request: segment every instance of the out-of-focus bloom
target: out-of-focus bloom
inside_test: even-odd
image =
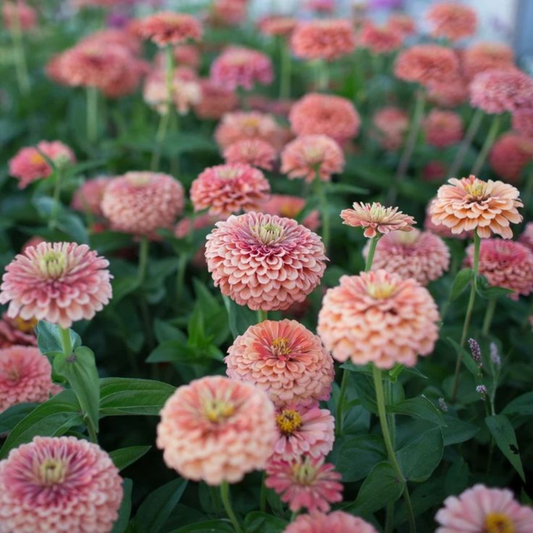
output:
[[[348,20],[336,19],[330,19],[326,20],[316,20],[304,22],[300,22],[296,27],[291,36],[290,44],[293,54],[299,58],[309,60],[323,60],[332,61],[351,53],[355,48],[355,36],[353,28]]]
[[[466,82],[461,76],[444,82],[434,83],[428,84],[428,99],[438,105],[444,107],[455,107],[467,101],[469,97],[469,90]]]
[[[497,175],[507,182],[514,183],[519,182],[523,171],[529,163],[533,161],[533,138],[527,138],[512,132],[508,132],[499,137],[494,144],[491,149],[489,160],[490,165]]]
[[[69,147],[59,141],[41,141],[34,147],[30,147],[22,148],[9,162],[9,171],[11,175],[19,180],[19,188],[23,189],[36,180],[49,177],[53,171],[51,166],[42,154],[43,154],[53,161],[55,165],[62,166],[76,161],[75,155]]]
[[[306,5],[307,9],[317,14],[330,14],[334,13],[336,5],[336,0],[307,0]]]
[[[519,238],[520,243],[521,243],[527,247],[533,252],[533,222],[528,222]]]
[[[404,142],[404,138],[408,130],[409,124],[409,117],[407,113],[401,109],[393,106],[388,106],[377,111],[373,118],[373,124],[376,130],[377,139],[386,150],[395,151],[401,148]]]
[[[230,145],[245,139],[260,139],[265,141],[277,148],[279,144],[279,139],[281,130],[274,119],[271,115],[254,111],[248,112],[238,111],[224,115],[215,132],[215,140],[222,150]]]
[[[220,56],[216,58],[212,64],[210,72],[210,78],[214,84],[229,90],[234,90],[239,87],[242,87],[246,90],[251,90],[256,83],[263,85],[268,85],[272,83],[273,79],[273,70],[270,58],[266,55],[258,51],[249,48],[232,46],[226,49]]]
[[[386,234],[392,231],[412,231],[415,221],[413,217],[404,214],[395,207],[384,207],[379,203],[375,202],[371,204],[355,202],[352,209],[343,210],[340,215],[344,224],[354,227],[360,227],[365,228],[364,236],[368,238],[374,238],[378,233],[382,234]]]
[[[209,16],[209,21],[212,26],[235,26],[245,21],[247,17],[248,4],[248,0],[214,0],[211,4]]]
[[[306,205],[305,199],[296,196],[286,195],[277,195],[275,194],[270,196],[270,198],[260,206],[260,211],[267,214],[276,215],[282,217],[297,219],[299,215],[304,209]],[[321,226],[319,210],[313,210],[300,222],[305,226],[312,231],[316,231]]]
[[[514,111],[512,117],[512,126],[515,131],[522,135],[526,137],[533,138],[533,107],[527,108],[519,109]]]
[[[401,13],[392,13],[386,23],[387,27],[399,33],[405,38],[415,34],[416,32],[416,27],[413,18],[408,15]]]
[[[28,320],[24,320],[19,317],[11,318],[5,313],[3,313],[0,319],[0,349],[8,348],[15,345],[22,346],[37,346],[37,341],[34,329],[37,324],[36,319]]]
[[[228,113],[234,110],[238,105],[238,98],[234,91],[229,90],[216,86],[210,79],[200,80],[200,100],[195,104],[194,109],[199,118],[206,119],[218,120]]]
[[[182,211],[184,207],[184,191],[181,183],[170,176],[165,174],[148,172],[129,172],[124,175],[113,178],[105,189],[101,205],[102,212],[109,221],[114,230],[137,235],[144,235],[152,237],[158,229],[171,228],[177,217]]]
[[[201,56],[199,48],[195,45],[189,44],[182,44],[173,47],[173,53],[174,61],[177,67],[187,67],[192,69],[196,72],[199,67],[201,62]],[[156,55],[156,64],[158,69],[164,69],[165,55],[163,50]]]
[[[250,326],[244,334],[236,338],[225,359],[227,374],[231,379],[250,382],[263,389],[275,405],[282,407],[291,404],[310,405],[329,398],[334,374],[333,361],[317,336],[313,334],[301,324],[295,321],[286,319],[281,321],[264,321],[254,326]]]
[[[251,384],[231,380],[221,376],[208,376],[182,386],[169,398],[160,414],[161,420],[157,429],[157,446],[162,449],[165,463],[184,477],[196,481],[202,480],[211,485],[219,485],[225,481],[232,483],[240,481],[246,473],[264,468],[272,452],[276,437],[274,406],[263,391]]]
[[[298,516],[294,521],[287,526],[283,533],[377,533],[377,531],[372,525],[358,517],[352,515],[341,511],[336,511],[327,515],[325,514],[316,512],[310,515],[303,514]]]
[[[459,62],[456,55],[451,49],[441,46],[433,44],[416,45],[400,53],[395,63],[394,72],[395,76],[405,81],[412,82],[416,82],[422,85],[427,85],[435,83],[446,83],[455,79],[459,73]]]
[[[12,1],[6,0],[3,5],[2,10],[3,23],[5,28],[10,29],[14,29],[18,28],[22,31],[29,31],[37,26],[37,14],[35,10],[23,1],[18,0]]]
[[[315,93],[311,93],[298,100],[292,107],[289,115],[289,119],[292,131],[297,135],[326,135],[341,143],[357,136],[360,125],[360,117],[351,101],[345,98],[333,95],[327,95]]]
[[[421,285],[426,286],[430,282],[440,278],[449,267],[450,255],[448,248],[441,238],[429,232],[422,232],[416,229],[407,233],[399,231],[389,233],[381,238],[377,244],[371,270],[383,269],[389,272],[399,274],[403,279],[412,278],[418,281]],[[370,243],[369,241],[362,252],[367,258]]]
[[[493,232],[507,239],[512,238],[512,231],[509,224],[522,222],[522,218],[517,209],[524,206],[519,198],[519,191],[514,187],[499,181],[489,180],[485,182],[472,175],[470,177],[461,179],[451,178],[448,183],[439,188],[437,199],[432,203],[431,210],[433,224],[446,226],[454,234],[460,234],[466,231],[476,230],[478,235],[482,238],[489,238]]]
[[[160,47],[180,44],[189,40],[198,41],[202,38],[202,28],[200,22],[194,17],[188,14],[169,12],[160,12],[143,19],[139,27],[139,33],[145,39],[149,39]]]
[[[477,16],[475,11],[469,7],[449,2],[444,2],[432,5],[426,14],[426,18],[432,27],[432,36],[439,38],[443,37],[452,41],[456,41],[474,35],[477,27]]]
[[[136,55],[140,54],[142,46],[142,44],[139,37],[124,29],[108,28],[103,30],[92,33],[85,37],[80,42],[80,44],[101,44],[112,47],[119,46],[126,48],[131,54]]]
[[[273,99],[260,95],[250,95],[247,99],[247,104],[252,110],[278,115],[284,117],[288,117],[291,108],[294,102],[290,99]]]
[[[325,135],[304,135],[287,144],[281,155],[281,172],[286,174],[291,179],[298,178],[302,178],[311,183],[317,177],[324,181],[330,181],[332,174],[341,173],[345,164],[343,152],[339,145],[331,138]]]
[[[490,285],[498,287],[502,287],[515,291],[508,296],[517,301],[520,295],[528,296],[533,290],[533,253],[524,245],[518,242],[495,239],[482,240],[480,249],[479,262],[479,273],[487,278]],[[467,249],[467,256],[464,262],[469,266],[473,266],[474,246],[470,245]]]
[[[330,509],[330,504],[342,501],[343,486],[340,482],[342,478],[341,474],[335,472],[333,464],[324,463],[324,458],[313,458],[306,456],[302,456],[289,461],[274,459],[270,461],[267,467],[267,476],[265,480],[266,487],[274,490],[289,507],[292,512],[297,512],[304,508],[311,512],[318,511],[327,513]]]
[[[18,346],[12,347],[0,350],[0,413],[12,406],[20,403],[35,402],[44,402],[57,390],[51,379],[52,368],[48,360],[36,347]]]
[[[227,164],[207,168],[193,181],[190,191],[190,195],[195,211],[201,211],[208,208],[210,215],[227,215],[244,211],[252,211],[257,209],[262,202],[266,200],[270,191],[270,184],[261,171],[246,164]]]
[[[379,54],[387,53],[396,50],[402,45],[403,39],[403,34],[388,25],[380,27],[370,21],[366,21],[363,26],[358,41],[358,45],[364,48],[368,48],[372,53]]]
[[[441,224],[437,225],[432,222],[432,217],[431,213],[433,205],[437,198],[434,198],[428,203],[426,211],[426,216],[424,222],[424,229],[441,237],[446,238],[451,238],[463,240],[472,238],[474,232],[470,231],[465,231],[461,233],[456,234],[452,233],[451,229],[446,226]],[[443,169],[446,171],[446,168]],[[445,176],[445,172],[443,176]]]
[[[103,216],[101,204],[105,190],[110,181],[110,178],[106,176],[102,176],[87,181],[82,184],[74,194],[71,205],[72,209],[85,213],[88,213],[95,216]]]
[[[108,454],[95,444],[72,437],[35,437],[33,441],[11,451],[7,459],[0,462],[0,531],[16,532],[48,533],[62,528],[66,531],[85,533],[110,533],[118,516],[118,512],[123,496],[122,480],[117,469]]]
[[[444,163],[438,160],[432,160],[427,163],[423,168],[422,177],[425,181],[431,182],[442,181],[446,177],[447,167]]]
[[[259,213],[249,213],[239,216],[230,216],[227,221],[217,223],[216,228],[207,238],[206,255],[208,266],[216,286],[220,286],[222,294],[230,297],[240,305],[246,305],[253,310],[285,310],[295,302],[301,302],[318,286],[325,270],[325,249],[320,237],[291,219]]]
[[[258,27],[261,33],[268,36],[272,36],[289,37],[294,30],[298,22],[295,18],[283,16],[268,16],[259,21]]]
[[[465,74],[468,79],[472,79],[475,75],[488,70],[510,67],[514,66],[514,55],[511,47],[502,43],[482,43],[474,44],[463,51],[462,58],[462,67]]]
[[[269,143],[260,139],[244,139],[229,146],[225,149],[223,155],[227,164],[244,164],[249,165],[267,170],[272,170],[274,161],[276,160],[276,149]]]
[[[530,533],[533,529],[533,510],[527,506],[521,506],[513,497],[513,493],[508,489],[489,488],[482,484],[478,484],[457,496],[450,496],[444,502],[444,507],[439,510],[435,517],[440,526],[435,533],[462,533],[466,531],[476,532],[480,531],[510,533]]]
[[[35,247],[27,247],[23,254],[19,254],[6,268],[0,288],[0,304],[9,303],[8,316],[12,318],[19,317],[24,320],[38,319],[59,325],[63,328],[69,328],[73,322],[84,319],[89,320],[108,303],[112,295],[110,280],[111,276],[107,268],[109,264],[107,260],[99,256],[86,245],[78,245],[74,243],[42,243]]]
[[[350,358],[354,364],[363,365],[371,362],[380,368],[390,369],[397,363],[414,367],[418,355],[426,356],[431,353],[438,338],[438,329],[439,313],[436,304],[428,291],[413,279],[403,279],[397,274],[393,274],[383,270],[364,272],[357,276],[343,276],[340,280],[340,285],[327,291],[318,319],[318,332],[326,347],[338,361],[345,361]]]
[[[439,148],[443,148],[454,145],[460,141],[463,136],[463,123],[460,115],[451,111],[445,111],[433,108],[427,116],[424,122],[423,127],[426,138],[428,144]]]

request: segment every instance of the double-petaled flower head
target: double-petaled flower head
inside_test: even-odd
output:
[[[426,17],[432,28],[432,36],[439,38],[445,38],[454,41],[469,37],[475,34],[477,26],[477,16],[474,10],[466,6],[463,6],[456,3],[446,2],[441,2],[433,5],[427,12]]]
[[[377,531],[372,525],[360,518],[341,511],[335,511],[329,514],[324,514],[319,512],[315,512],[309,515],[305,514],[300,515],[292,522],[287,527],[283,533],[377,533]]]
[[[202,27],[199,21],[194,17],[188,14],[169,12],[161,12],[150,16],[140,22],[138,29],[139,34],[145,39],[149,39],[160,47],[180,44],[189,40],[198,41],[202,38]]]

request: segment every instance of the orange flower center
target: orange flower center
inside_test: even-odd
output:
[[[38,468],[37,476],[43,486],[49,487],[63,482],[65,479],[67,471],[67,464],[63,461],[53,458],[47,458]]]
[[[394,294],[396,290],[396,286],[394,284],[386,283],[369,283],[367,286],[367,291],[370,296],[375,299],[384,299],[388,298]]]
[[[503,513],[488,513],[485,520],[486,533],[515,533],[516,530],[514,526],[513,522],[510,517]]]
[[[32,164],[39,165],[46,163],[46,161],[44,157],[39,153],[35,153],[30,156],[30,160]]]
[[[273,354],[277,357],[282,356],[286,356],[291,353],[290,342],[288,338],[283,337],[281,338],[277,338],[272,341],[271,346]]]
[[[204,402],[203,408],[205,415],[208,420],[213,423],[219,423],[224,421],[230,417],[235,413],[235,407],[230,403],[220,399],[212,398]]]
[[[301,209],[298,207],[294,205],[288,203],[280,206],[280,210],[279,211],[281,216],[288,218],[296,218],[299,213],[300,213]]]
[[[37,325],[38,321],[37,319],[33,318],[29,320],[25,320],[17,316],[13,321],[13,325],[14,325],[16,329],[24,333],[31,333]]]
[[[289,436],[293,434],[301,427],[302,423],[302,419],[300,414],[296,410],[287,410],[282,411],[277,417],[276,421],[279,429],[282,434],[286,436]]]

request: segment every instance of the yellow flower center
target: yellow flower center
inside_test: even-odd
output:
[[[32,164],[38,165],[42,164],[46,162],[45,158],[39,153],[35,153],[30,156],[30,160]]]
[[[270,223],[255,226],[252,230],[255,234],[258,239],[262,243],[266,245],[271,244],[277,240],[282,236],[283,232],[283,228],[278,225]]]
[[[217,423],[222,422],[232,416],[235,412],[234,405],[228,402],[215,398],[211,398],[204,403],[204,412],[206,417],[209,421],[213,423]]]
[[[513,522],[506,514],[502,513],[488,513],[485,520],[486,532],[489,533],[515,533],[515,528]]]
[[[388,298],[394,294],[396,290],[396,286],[394,284],[386,283],[369,283],[367,287],[367,291],[369,295],[375,299],[384,299]]]
[[[303,463],[295,463],[292,468],[293,468],[293,476],[296,482],[301,485],[306,485],[310,486],[314,484],[315,479],[317,470],[311,463],[307,457],[306,457]]]
[[[289,355],[291,353],[290,342],[289,338],[281,337],[282,338],[277,338],[272,341],[271,346],[273,353],[276,357]]]
[[[237,178],[239,174],[239,169],[228,167],[230,168],[224,168],[220,170],[217,174],[217,177],[221,179],[228,179],[228,180]]]
[[[280,206],[280,210],[279,211],[281,216],[288,218],[295,218],[299,215],[300,209],[296,206],[290,205],[292,204],[287,203]]]
[[[38,323],[37,319],[33,318],[29,320],[25,320],[17,316],[13,321],[13,325],[14,325],[16,329],[24,333],[28,333],[32,332]]]
[[[51,278],[57,278],[61,276],[65,269],[67,262],[66,254],[62,252],[54,250],[50,250],[41,257],[39,261],[39,265],[41,273],[46,277]]]
[[[258,118],[256,117],[246,117],[242,122],[242,127],[245,128],[255,129],[259,127],[260,122]]]
[[[127,176],[128,182],[132,185],[136,187],[143,187],[149,184],[150,180],[150,173],[146,172],[134,172],[132,173],[128,173]]]
[[[396,232],[396,236],[399,243],[406,245],[410,245],[415,243],[418,239],[421,231],[415,230],[410,231],[400,231]]]
[[[65,462],[58,459],[50,458],[44,461],[39,467],[38,476],[43,486],[50,486],[64,482],[67,471],[67,466]]]
[[[286,436],[289,436],[293,434],[301,427],[302,423],[302,419],[300,414],[296,410],[287,410],[282,411],[277,417],[276,421],[279,429],[282,434]]]
[[[11,368],[5,371],[5,373],[8,379],[15,383],[19,380],[20,376],[20,370],[17,368]]]
[[[466,191],[471,198],[471,199],[475,201],[484,199],[486,191],[486,186],[487,184],[480,180],[475,180],[470,184],[465,187]]]

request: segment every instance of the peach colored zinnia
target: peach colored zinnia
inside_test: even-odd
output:
[[[382,54],[391,52],[398,49],[402,45],[403,37],[402,33],[389,26],[380,27],[370,21],[365,21],[358,40],[358,45],[369,50],[375,54]]]
[[[444,148],[458,143],[463,136],[463,123],[460,115],[451,111],[445,111],[437,109],[432,109],[424,121],[423,127],[427,143],[438,148]]]
[[[472,79],[475,75],[488,70],[510,67],[514,65],[514,54],[512,48],[505,44],[496,42],[492,43],[481,42],[473,45],[464,50],[462,57],[462,65],[464,73],[468,79]]]
[[[530,533],[533,529],[533,511],[530,507],[520,505],[514,498],[512,492],[508,489],[489,488],[482,484],[478,484],[462,492],[459,496],[450,496],[444,501],[444,505],[436,514],[435,519],[439,525],[435,533],[454,533],[475,532],[500,533]]]
[[[324,181],[330,181],[332,174],[337,174],[343,171],[345,162],[342,150],[336,141],[325,135],[302,135],[286,145],[281,155],[281,172],[286,174],[291,179],[298,178],[302,178],[311,183],[317,177]]]
[[[514,183],[519,182],[523,172],[527,165],[533,161],[533,138],[524,137],[513,132],[509,132],[504,134],[496,140],[491,149],[489,156],[489,162],[491,167],[498,176],[507,182]]]
[[[340,285],[327,291],[319,314],[317,330],[327,349],[331,350],[333,356],[336,360],[344,362],[349,359],[356,365],[363,365],[372,362],[379,368],[390,369],[397,363],[414,367],[418,355],[426,356],[431,353],[438,338],[438,329],[439,313],[435,302],[429,292],[414,279],[403,279],[397,274],[390,273],[384,270],[364,272],[357,276],[343,276],[340,280]]]
[[[426,14],[426,18],[432,27],[432,35],[438,38],[443,37],[452,41],[456,41],[474,35],[477,27],[477,16],[475,11],[471,8],[454,3],[446,2],[433,4]]]
[[[37,346],[37,341],[34,329],[37,324],[37,320],[24,320],[19,317],[11,318],[4,312],[0,319],[0,349],[8,348],[15,345],[22,346]]]
[[[334,375],[333,360],[323,346],[319,338],[296,321],[286,319],[281,321],[264,321],[254,326],[250,326],[244,334],[236,338],[225,359],[227,374],[230,378],[253,383],[264,390],[277,406],[284,406],[288,404],[310,405],[329,398]]]
[[[33,441],[11,451],[7,459],[0,462],[0,532],[16,532],[49,533],[60,529],[80,533],[108,533],[112,531],[123,496],[122,479],[108,454],[95,444],[72,437],[35,437]]]
[[[216,286],[220,287],[222,294],[230,297],[240,305],[246,305],[253,310],[286,310],[295,302],[301,302],[318,286],[325,270],[326,264],[325,248],[319,236],[299,224],[295,220],[254,212],[238,216],[230,216],[227,221],[217,223],[216,228],[207,238],[206,255],[208,266]]]
[[[225,114],[216,129],[214,136],[217,143],[222,150],[233,144],[244,139],[260,139],[265,141],[277,148],[279,144],[281,129],[276,122],[272,115],[253,111],[248,112],[240,111]]]
[[[406,14],[402,13],[393,12],[389,17],[386,24],[389,29],[399,32],[404,37],[408,37],[416,33],[416,27],[413,18]]]
[[[101,176],[84,182],[77,190],[74,195],[71,205],[72,209],[85,213],[91,214],[95,216],[103,216],[101,204],[105,190],[110,181],[111,178],[105,176]]]
[[[299,214],[305,209],[306,203],[305,199],[297,196],[285,195],[278,195],[274,194],[265,202],[260,207],[260,211],[263,213],[289,218],[298,219]],[[314,210],[307,215],[301,222],[301,223],[312,231],[316,231],[321,226],[320,218],[320,214],[318,210]]]
[[[431,210],[433,225],[443,225],[449,228],[453,234],[460,234],[466,231],[476,230],[478,235],[482,238],[489,238],[493,232],[507,239],[512,238],[511,224],[521,223],[522,217],[517,211],[523,205],[519,198],[519,191],[514,187],[499,181],[489,180],[485,182],[472,175],[470,177],[461,179],[451,178],[448,183],[439,188],[437,198],[432,204]]]
[[[223,155],[227,164],[245,164],[267,170],[272,170],[274,162],[276,158],[276,149],[269,143],[260,139],[243,139],[227,147],[224,151]]]
[[[286,528],[283,533],[379,533],[372,525],[358,517],[352,515],[341,511],[336,511],[326,515],[322,513],[316,512],[309,515],[301,514],[291,523]]]
[[[388,106],[377,111],[373,118],[373,125],[376,130],[376,135],[378,140],[382,145],[384,149],[394,151],[399,150],[403,145],[405,136],[409,127],[409,117],[407,113],[401,109],[393,106]]]
[[[157,446],[162,449],[165,463],[184,477],[196,481],[202,480],[211,485],[219,485],[223,482],[237,483],[246,473],[264,468],[273,450],[276,435],[274,407],[264,392],[251,384],[231,380],[221,376],[208,376],[179,387],[167,401],[160,414],[161,420],[157,429]]]
[[[202,28],[200,22],[194,17],[188,14],[169,12],[160,12],[143,19],[139,27],[139,33],[144,39],[149,39],[160,47],[180,44],[188,40],[199,41],[202,36]]]
[[[298,22],[295,18],[283,16],[275,16],[268,16],[259,21],[258,25],[260,32],[267,36],[272,36],[289,37],[294,30]]]
[[[450,238],[462,240],[469,239],[473,237],[472,231],[467,231],[457,234],[452,233],[451,229],[446,226],[442,225],[437,225],[432,222],[432,217],[431,213],[433,205],[437,198],[433,198],[428,204],[426,210],[426,214],[424,222],[424,229],[430,232],[443,238]],[[444,166],[443,177],[445,176],[446,167]]]

